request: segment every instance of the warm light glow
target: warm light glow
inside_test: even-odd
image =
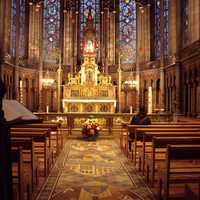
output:
[[[151,114],[152,112],[152,89],[151,85],[148,89],[148,113]]]
[[[92,103],[90,102],[94,103],[92,102],[99,103],[114,103],[114,107],[116,107],[116,100],[108,100],[94,99],[63,99],[63,104],[66,102],[74,103],[75,102],[79,102],[84,103],[82,102],[88,103]]]
[[[23,82],[21,79],[19,82],[19,94],[20,100],[19,98],[20,102],[21,103],[23,104]]]
[[[42,85],[46,86],[50,86],[56,81],[54,79],[48,78],[43,78],[42,80],[41,78]]]
[[[131,88],[136,88],[138,83],[137,81],[133,80],[126,80],[123,84],[123,88],[128,88],[126,87]]]

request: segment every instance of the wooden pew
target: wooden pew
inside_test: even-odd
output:
[[[181,135],[177,137],[175,136],[171,137],[153,137],[152,140],[152,144],[150,152],[147,155],[145,152],[145,159],[147,171],[147,182],[149,182],[149,178],[150,180],[151,186],[153,186],[155,181],[156,163],[163,163],[165,159],[165,155],[167,146],[169,144],[174,145],[172,144],[177,144],[183,145],[187,144],[194,145],[199,144],[200,146],[200,134],[198,134],[194,137],[193,135],[191,138],[190,134],[183,134],[185,135],[183,136]],[[150,178],[149,177],[150,174]]]
[[[170,184],[176,185],[183,184],[199,184],[200,182],[200,164],[195,163],[194,160],[200,160],[200,145],[168,145],[167,148],[166,156],[165,167],[161,173],[160,176],[158,197],[161,198],[162,194],[163,194],[163,198],[164,200],[168,200],[170,196],[170,191],[172,192],[170,189]],[[179,167],[176,167],[178,162],[182,164],[177,166]],[[163,193],[162,192],[163,189]]]
[[[126,125],[127,129],[125,132],[123,128],[120,135],[120,146],[122,150],[128,157],[129,151],[128,152],[129,140],[129,134],[132,132],[134,136],[136,130],[139,128],[184,128],[182,127],[189,128],[191,127],[196,128],[200,128],[200,123],[196,124],[198,123],[167,123],[162,122],[164,123],[160,123],[148,125]]]
[[[17,126],[15,127],[24,128],[45,128],[50,129],[51,135],[52,136],[51,139],[54,140],[54,136],[55,136],[56,144],[56,154],[58,155],[61,150],[62,150],[63,146],[63,133],[61,129],[61,124],[59,123],[49,123],[45,122],[47,123],[39,123],[29,124]]]
[[[18,130],[19,131],[14,132],[13,130],[11,133],[11,137],[19,137],[32,138],[34,142],[38,143],[42,143],[42,150],[37,151],[38,147],[39,147],[40,149],[41,145],[37,146],[36,144],[35,146],[35,151],[36,155],[42,155],[42,156],[44,159],[44,176],[47,176],[50,168],[50,159],[52,159],[52,154],[51,150],[48,146],[47,143],[49,135],[49,132],[45,131],[41,132],[22,132]]]
[[[32,193],[34,189],[34,185],[37,185],[38,181],[37,171],[38,171],[37,167],[37,163],[34,151],[34,142],[32,138],[26,138],[16,137],[12,137],[11,140],[11,146],[13,147],[17,147],[22,149],[23,151],[23,162],[30,164],[31,172],[31,183]]]
[[[200,130],[194,131],[192,130],[194,129],[184,129],[186,130],[178,129],[170,129],[172,130],[168,130],[168,132],[158,132],[160,131],[152,132],[147,132],[141,133],[142,137],[142,145],[139,151],[138,156],[139,154],[139,166],[142,166],[142,173],[144,174],[145,160],[146,147],[146,143],[148,143],[148,147],[150,147],[152,146],[151,142],[153,137],[196,137],[200,136]],[[141,168],[139,168],[140,169],[141,171]],[[137,143],[136,144],[137,146]],[[148,154],[148,151],[147,152]]]
[[[138,141],[142,141],[143,139],[143,133],[146,132],[146,133],[149,132],[153,132],[151,133],[156,132],[199,132],[200,130],[200,128],[193,128],[192,125],[189,129],[189,127],[184,128],[176,127],[178,128],[173,127],[157,128],[137,128],[135,131],[133,144],[132,153],[132,157],[135,165],[136,163],[136,159],[137,147],[137,143]]]
[[[125,148],[127,144],[126,142],[124,143],[123,141],[128,141],[128,136],[130,132],[132,132],[134,133],[136,128],[155,128],[172,127],[188,127],[192,126],[196,128],[199,128],[200,126],[200,122],[152,122],[152,124],[150,125],[131,125],[128,123],[122,123],[122,126],[120,136],[120,146],[123,151],[123,144],[125,144]],[[127,153],[126,150],[125,152]]]
[[[23,162],[22,153],[22,149],[20,148],[12,148],[11,150],[11,154],[12,170],[12,174],[13,184],[16,184],[17,186],[17,195],[19,200],[24,200],[25,186],[24,188],[25,183],[24,172]],[[14,185],[13,188],[14,190]]]
[[[197,188],[190,187],[187,183],[185,186],[184,191],[184,200],[189,200],[187,199],[192,200],[200,200],[200,182],[197,187]]]

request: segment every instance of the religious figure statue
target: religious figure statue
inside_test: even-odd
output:
[[[93,72],[89,70],[86,72],[86,82],[90,83],[94,82],[94,79]]]
[[[86,52],[89,53],[93,53],[94,51],[94,42],[93,44],[92,40],[88,40],[86,46]]]

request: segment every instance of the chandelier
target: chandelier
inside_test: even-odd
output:
[[[124,83],[122,85],[123,90],[131,90],[136,88],[137,86],[137,81],[135,80],[128,80],[124,81]]]
[[[49,73],[47,70],[45,77],[41,79],[41,82],[43,86],[48,87],[52,86],[55,81],[54,79],[50,78]]]

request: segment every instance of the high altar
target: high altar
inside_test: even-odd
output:
[[[93,24],[93,19],[90,11],[88,15],[86,26],[84,30],[83,41],[83,63],[81,66],[81,70],[76,74],[68,74],[68,83],[64,85],[63,104],[63,109],[65,113],[68,112],[106,112],[111,113],[115,112],[116,104],[116,88],[111,82],[111,76],[105,75],[100,72],[96,63],[96,59],[98,44],[96,37],[96,33]]]

